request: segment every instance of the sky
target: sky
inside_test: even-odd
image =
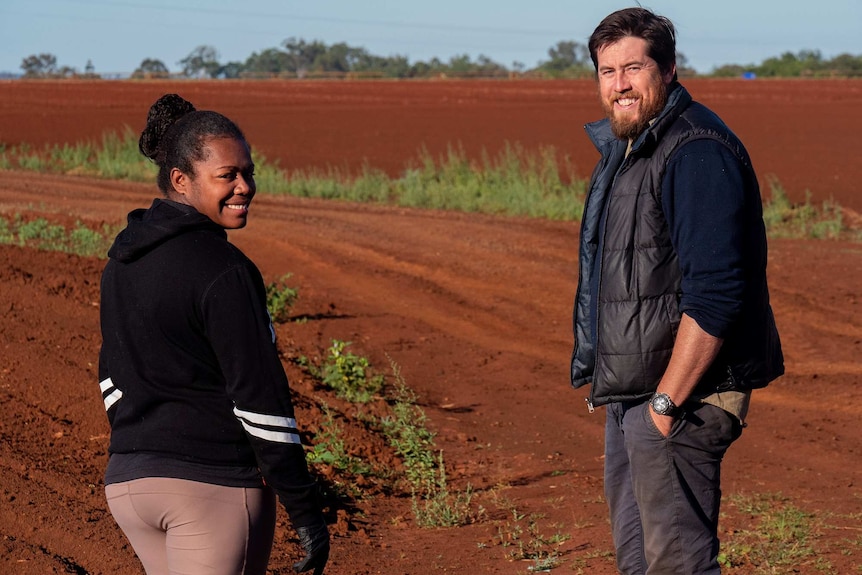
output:
[[[548,49],[567,39],[585,45],[591,32],[604,16],[618,9],[634,5],[636,1],[592,0],[361,0],[180,0],[0,0],[0,72],[20,73],[22,60],[31,55],[49,53],[57,57],[57,64],[83,72],[89,60],[99,75],[130,74],[146,58],[159,59],[173,72],[181,71],[180,61],[201,45],[216,48],[219,62],[244,61],[254,53],[281,46],[290,37],[334,43],[344,42],[379,56],[405,55],[411,63],[436,57],[446,62],[455,55],[486,56],[510,69],[516,61],[529,69],[548,59]],[[641,0],[641,5],[671,19],[677,28],[677,47],[691,67],[704,74],[723,64],[758,64],[770,57],[816,49],[827,59],[843,53],[862,55],[862,0],[822,0],[803,2],[783,0]]]

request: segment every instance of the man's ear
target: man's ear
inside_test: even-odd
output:
[[[667,73],[662,75],[662,78],[665,84],[665,85],[669,85],[673,80],[677,73],[676,64],[673,64],[669,71]]]
[[[188,176],[176,167],[171,170],[169,178],[173,188],[176,193],[185,196],[188,191],[190,180]]]

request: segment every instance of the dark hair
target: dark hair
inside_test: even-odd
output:
[[[205,140],[212,137],[221,137],[234,138],[245,141],[245,136],[235,123],[218,112],[196,110],[192,104],[176,94],[166,94],[159,98],[149,109],[146,125],[139,138],[139,149],[143,155],[154,162],[159,168],[157,183],[160,190],[166,195],[171,191],[170,172],[175,167],[187,174],[194,176],[194,163],[205,159]]]
[[[662,74],[672,70],[676,60],[676,32],[673,24],[668,18],[660,16],[645,8],[637,7],[617,11],[609,15],[599,24],[590,37],[588,44],[590,55],[596,70],[598,70],[597,52],[601,49],[626,37],[631,36],[646,40],[648,47],[648,56],[656,61]],[[675,72],[673,80],[678,79]]]

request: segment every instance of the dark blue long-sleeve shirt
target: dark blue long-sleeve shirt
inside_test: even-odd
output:
[[[703,330],[716,337],[724,337],[741,312],[746,280],[743,229],[743,212],[747,204],[755,199],[746,187],[742,167],[731,151],[713,139],[698,139],[683,145],[670,159],[662,184],[662,205],[669,227],[671,239],[677,255],[682,275],[680,311],[692,317]]]

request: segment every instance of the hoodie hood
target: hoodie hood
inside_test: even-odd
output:
[[[181,234],[194,230],[210,230],[227,237],[225,230],[192,207],[169,200],[157,198],[148,209],[137,209],[129,213],[127,220],[127,227],[118,234],[108,253],[109,258],[125,263],[138,259],[163,243]]]

